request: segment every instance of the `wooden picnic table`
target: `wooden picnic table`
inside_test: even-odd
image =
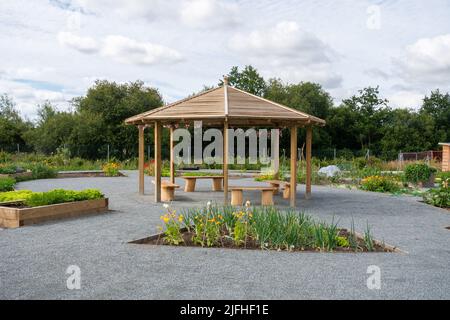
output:
[[[186,180],[185,188],[184,191],[187,192],[194,192],[195,190],[196,180],[199,179],[212,179],[212,190],[215,191],[222,191],[223,180],[223,176],[221,175],[216,175],[212,176],[182,176],[182,178]]]
[[[261,191],[261,205],[265,206],[268,205],[272,205],[274,204],[273,200],[273,196],[274,192],[276,189],[276,187],[271,187],[249,186],[232,186],[228,188],[231,192],[231,204],[233,205],[237,205],[241,206],[243,203],[243,191],[246,190],[257,190]]]

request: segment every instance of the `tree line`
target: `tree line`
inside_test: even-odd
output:
[[[330,95],[318,83],[302,82],[294,84],[286,83],[280,79],[264,79],[253,66],[247,66],[241,70],[237,67],[233,67],[228,75],[230,85],[321,118],[328,122],[325,127],[314,130],[313,147],[315,151],[328,151],[336,149],[339,155],[363,154],[368,150],[373,154],[386,159],[395,159],[399,152],[437,150],[439,142],[450,141],[450,94],[441,92],[437,89],[424,96],[421,107],[417,110],[409,108],[392,108],[387,100],[381,97],[378,87],[366,87],[335,105]],[[0,96],[0,150],[12,152],[18,148],[22,151],[33,151],[48,154],[54,153],[63,148],[68,149],[71,155],[89,159],[105,158],[108,148],[111,155],[119,159],[125,159],[137,156],[137,128],[124,124],[124,119],[163,105],[164,101],[158,89],[145,86],[142,81],[120,84],[98,79],[85,95],[71,100],[71,111],[61,111],[49,102],[39,106],[37,120],[31,121],[22,118],[12,98],[6,95]],[[287,132],[281,136],[280,148],[289,150],[289,136]],[[168,133],[164,129],[163,148],[163,156],[167,156]],[[150,129],[146,136],[146,144],[151,145],[152,133]],[[300,129],[299,138],[299,147],[304,143],[304,132]],[[331,152],[315,154],[331,156]]]

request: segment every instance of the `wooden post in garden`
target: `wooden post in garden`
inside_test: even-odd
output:
[[[172,125],[171,124],[169,131],[170,129],[170,181],[171,183],[175,183],[175,173],[174,154],[174,145],[173,136],[174,130]]]
[[[280,165],[279,160],[280,159],[279,154],[279,140],[280,134],[279,129],[276,129],[274,132],[275,136],[274,140],[272,136],[271,136],[273,143],[271,146],[271,155],[274,159],[272,164],[273,166],[274,172],[274,176],[275,180],[279,180],[279,169]]]
[[[139,134],[139,145],[138,149],[139,155],[138,165],[139,173],[139,194],[143,195],[144,193],[144,156],[145,158],[144,151],[145,147],[144,142],[145,144],[144,135],[145,125],[140,125],[138,126]]]
[[[290,129],[290,185],[290,206],[295,208],[296,204],[296,197],[297,175],[297,127],[293,125]]]
[[[223,180],[224,200],[224,204],[228,206],[228,147],[229,143],[228,138],[228,122],[226,119],[224,123],[223,136]]]
[[[311,196],[311,190],[312,168],[311,160],[312,148],[312,126],[308,126],[306,129],[306,182],[306,189],[305,198],[310,200]]]
[[[161,202],[161,171],[162,167],[161,152],[161,140],[162,130],[161,125],[157,120],[155,123],[154,133],[155,153],[155,178],[154,176],[155,182],[155,202]]]

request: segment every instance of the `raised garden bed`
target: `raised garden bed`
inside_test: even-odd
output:
[[[238,249],[268,250],[296,252],[403,252],[397,248],[386,243],[373,239],[368,226],[363,235],[354,231],[353,223],[351,230],[339,228],[333,223],[316,222],[311,217],[299,212],[283,212],[273,207],[240,209],[231,207],[208,207],[201,209],[191,209],[179,214],[169,208],[167,214],[161,216],[165,226],[159,228],[162,232],[148,237],[132,241],[131,244],[159,245],[172,245],[190,247],[208,247]]]
[[[21,226],[44,222],[44,221],[60,219],[85,215],[97,214],[99,213],[108,211],[108,198],[104,198],[100,199],[90,200],[72,202],[33,207],[27,207],[23,201],[12,201],[0,203],[0,227],[5,228],[17,228]]]
[[[106,177],[106,175],[104,171],[100,170],[90,170],[88,171],[62,171],[58,172],[57,177],[58,178],[69,178],[88,177]],[[119,172],[117,176],[125,176],[123,173]]]
[[[31,171],[27,171],[25,172],[21,172],[9,174],[0,174],[0,178],[5,177],[10,177],[19,180],[28,180],[32,178],[33,177],[33,173]]]

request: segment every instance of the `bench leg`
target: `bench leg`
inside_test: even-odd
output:
[[[273,191],[271,190],[262,190],[262,192],[261,205],[265,206],[269,206],[274,204],[273,201]]]
[[[222,178],[213,178],[212,180],[213,186],[212,184],[213,191],[222,191]]]
[[[173,201],[174,199],[174,188],[170,188],[164,187],[162,188],[161,189],[161,201]]]
[[[186,179],[185,190],[183,191],[188,192],[193,192],[195,191],[196,179]]]
[[[290,186],[285,186],[285,189],[283,191],[283,198],[285,199],[289,199],[290,197]]]
[[[238,206],[242,206],[243,202],[243,191],[241,190],[232,190],[231,193],[231,205]]]

